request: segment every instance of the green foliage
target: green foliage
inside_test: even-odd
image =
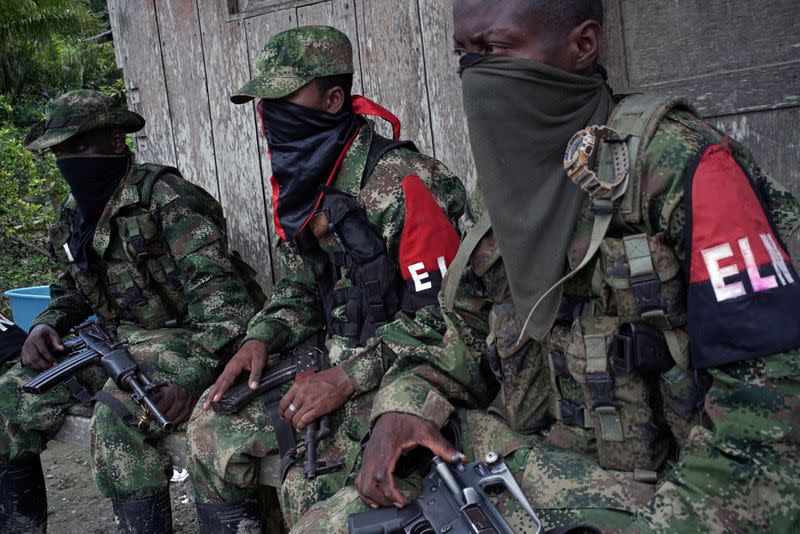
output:
[[[31,153],[23,148],[23,141],[30,128],[42,119],[47,101],[67,91],[80,88],[92,88],[112,94],[124,102],[124,85],[120,69],[116,68],[113,44],[86,42],[85,38],[109,30],[105,0],[0,0],[0,292],[9,288],[48,284],[58,271],[57,264],[46,255],[47,230],[56,220],[58,206],[68,191],[50,153]],[[0,293],[0,312],[7,312],[7,307]]]

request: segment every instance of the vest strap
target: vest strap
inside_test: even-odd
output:
[[[483,237],[488,233],[491,228],[491,221],[487,210],[479,219],[475,226],[469,231],[463,240],[448,270],[446,283],[443,292],[443,300],[445,308],[449,311],[453,310],[457,291],[461,278],[469,262],[470,257]]]

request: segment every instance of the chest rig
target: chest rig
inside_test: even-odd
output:
[[[689,430],[698,423],[707,386],[705,376],[690,369],[686,328],[686,289],[680,261],[664,232],[653,235],[637,232],[643,222],[641,181],[643,154],[663,118],[673,110],[693,111],[685,101],[646,95],[635,95],[625,98],[613,112],[606,127],[591,127],[577,134],[569,144],[564,162],[569,178],[587,193],[592,222],[591,242],[581,263],[558,284],[564,284],[566,296],[549,340],[547,356],[552,390],[552,413],[562,424],[575,429],[593,430],[598,460],[604,468],[634,472],[641,481],[655,481],[669,454],[688,437]]]
[[[75,264],[68,244],[76,206],[70,201],[62,207],[61,224],[51,229],[50,238],[53,253],[73,278],[77,287],[95,312],[103,322],[136,324],[147,329],[186,326],[187,316],[185,298],[175,263],[162,241],[160,228],[148,209],[154,185],[160,177],[167,173],[180,176],[176,169],[157,165],[141,165],[134,168],[132,175],[121,187],[134,188],[138,195],[138,201],[121,209],[109,219],[101,218],[101,225],[111,225],[109,241],[101,258],[92,251],[89,270],[84,271]]]
[[[307,226],[295,240],[295,245],[302,255],[310,258],[325,315],[328,334],[346,339],[349,346],[364,346],[369,339],[375,336],[377,328],[391,321],[400,309],[403,286],[397,261],[389,256],[384,240],[376,228],[369,222],[367,214],[355,197],[342,191],[330,187],[324,188],[325,198]],[[391,140],[374,134],[360,186],[364,189],[380,160],[393,149],[404,148],[417,151],[412,142]]]

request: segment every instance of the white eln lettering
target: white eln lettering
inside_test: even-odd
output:
[[[737,241],[742,253],[752,287],[755,292],[760,292],[769,290],[778,287],[778,283],[775,276],[761,277],[758,266],[755,260],[748,238],[742,238]]]
[[[447,267],[445,259],[445,257],[441,256],[437,259],[438,266],[442,277],[443,278],[444,278],[447,272]]]
[[[0,315],[0,332],[5,332],[9,329],[5,327],[8,326],[12,326],[14,325],[13,321],[11,321],[1,314]]]
[[[778,279],[782,285],[794,284],[794,280],[774,239],[771,234],[761,234],[760,237],[768,253]]]
[[[732,257],[733,253],[730,244],[726,243],[703,251],[702,252],[703,257],[718,303],[745,295],[746,291],[742,282],[737,282],[727,285],[724,279],[739,274],[739,270],[735,264],[722,268],[719,264],[721,260]]]
[[[408,267],[409,272],[414,282],[416,292],[420,292],[432,288],[432,282],[422,282],[430,277],[425,270],[425,265],[423,262],[419,262]]]

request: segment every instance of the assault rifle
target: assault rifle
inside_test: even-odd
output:
[[[257,397],[264,397],[265,405],[278,438],[282,468],[282,475],[297,459],[297,449],[294,437],[294,430],[278,415],[278,403],[281,396],[278,391],[278,387],[292,380],[298,382],[328,367],[327,355],[314,342],[306,341],[295,347],[290,356],[275,363],[261,376],[258,388],[254,390],[249,387],[249,377],[245,374],[236,381],[219,401],[211,403],[215,412],[222,414],[234,414]],[[327,415],[306,426],[305,445],[306,463],[304,473],[307,480],[312,481],[319,475],[338,470],[342,466],[342,461],[318,461],[316,450],[318,443],[332,433]]]
[[[518,502],[523,511],[529,515],[534,528],[526,531],[535,534],[542,532],[541,522],[508,469],[501,455],[491,452],[486,455],[485,462],[477,461],[466,465],[459,462],[451,466],[438,457],[433,458],[433,467],[423,480],[423,489],[418,499],[402,509],[384,508],[353,514],[349,517],[348,524],[350,534],[436,534],[444,532],[448,534],[515,534],[492,503],[486,492],[496,488],[502,488],[509,492]]]
[[[130,425],[145,431],[151,418],[155,420],[162,431],[171,432],[174,426],[161,411],[149,395],[162,384],[154,384],[151,380],[139,367],[122,342],[103,325],[88,321],[74,329],[74,337],[64,341],[63,345],[70,355],[64,360],[38,375],[22,387],[25,392],[35,394],[45,393],[59,385],[67,387],[78,400],[85,404],[98,400],[106,402]],[[92,396],[77,379],[77,374],[85,369],[99,364],[108,376],[124,391],[130,392],[132,400],[141,407],[142,412],[136,421],[116,399],[102,393]]]

